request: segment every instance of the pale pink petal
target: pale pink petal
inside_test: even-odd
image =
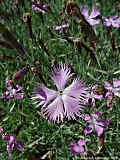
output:
[[[85,16],[86,20],[89,16],[88,13],[89,12],[89,8],[87,7],[81,9],[81,13]]]
[[[84,152],[84,147],[77,144],[78,143],[72,142],[70,145],[72,153],[74,154],[78,154],[79,153]]]
[[[65,92],[68,96],[75,97],[76,99],[78,99],[76,98],[81,99],[81,101],[86,99],[88,95],[88,87],[86,87],[82,82],[81,83],[77,77],[74,81],[73,79],[73,81],[69,86],[64,89],[64,94]]]
[[[48,102],[49,102],[56,98],[57,94],[57,91],[55,91],[46,87],[43,85],[41,88],[37,88],[35,92],[32,93],[37,93],[38,94],[44,98],[45,98],[45,103],[47,106]],[[36,101],[37,99],[39,102],[39,99],[41,103],[41,97],[40,100],[38,96],[36,96]],[[34,97],[35,99],[35,96]]]
[[[105,80],[104,85],[105,89],[112,90],[112,87],[110,83],[106,81]]]
[[[97,9],[96,11],[96,7],[93,7],[93,9],[89,17],[90,18],[94,18],[98,16],[99,14],[100,16],[100,13]]]
[[[60,66],[57,68],[54,67],[54,70],[51,75],[53,75],[51,77],[53,80],[58,90],[63,90],[66,84],[70,78],[73,74],[71,74],[71,71],[69,67],[67,66],[69,65],[63,65],[61,66]]]
[[[110,27],[111,26],[111,22],[104,22],[104,24],[106,27]]]
[[[100,24],[100,20],[89,19],[87,20],[91,26],[93,26],[97,24]]]
[[[120,99],[120,90],[116,92],[114,92],[114,95],[119,97]]]
[[[86,139],[80,139],[78,142],[79,145],[81,146],[85,145],[86,141],[87,142],[89,141]]]
[[[102,95],[94,95],[95,100],[96,99],[99,99],[101,101],[103,97]]]
[[[103,128],[97,125],[95,125],[95,128],[98,136],[100,136],[103,132]]]
[[[113,27],[118,28],[120,27],[120,24],[115,21],[113,21],[112,24]]]
[[[63,104],[61,97],[57,97],[52,103],[47,106],[44,105],[41,110],[41,111],[48,120],[55,122],[56,120],[60,121],[59,120],[63,121],[63,117],[64,113]]]
[[[78,100],[76,98],[67,96],[68,95],[63,95],[62,97],[64,105],[64,114],[68,119],[69,121],[72,117],[72,119],[75,119],[75,116],[79,116],[81,111],[83,110],[84,106],[80,105]]]
[[[114,80],[113,78],[113,85],[115,88],[120,87],[120,80],[115,78]]]

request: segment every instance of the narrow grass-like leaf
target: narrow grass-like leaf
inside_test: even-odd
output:
[[[5,27],[1,22],[0,24],[0,33],[5,40],[10,43],[10,45],[16,49],[19,53],[24,54],[25,54],[25,52],[21,45],[22,44],[19,44],[17,40],[9,30],[5,28]]]

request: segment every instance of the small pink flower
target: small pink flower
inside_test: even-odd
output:
[[[107,107],[110,107],[110,104],[113,98],[113,96],[118,96],[120,99],[120,80],[115,78],[114,80],[113,78],[113,84],[112,86],[109,82],[105,81],[104,84],[105,89],[109,90],[108,91],[105,96],[106,99],[107,97]]]
[[[20,100],[24,98],[24,97],[23,93],[20,93],[21,90],[23,90],[23,87],[18,85],[15,86],[15,88],[12,88],[11,84],[10,86],[10,81],[7,77],[6,80],[6,84],[5,82],[6,88],[9,90],[5,92],[4,92],[0,98],[3,99],[11,99],[17,97],[15,98]]]
[[[107,97],[108,92],[112,92],[114,95],[119,97],[120,99],[120,80],[115,78],[114,80],[113,78],[113,87],[109,82],[105,81],[104,84],[105,89],[109,90],[108,91],[106,94]]]
[[[98,18],[97,20],[93,18],[97,18],[96,17],[101,14],[100,13],[97,9],[96,11],[96,3],[93,7],[93,9],[90,15],[89,14],[89,8],[88,7],[82,8],[81,7],[81,12],[84,16],[85,18],[91,26],[93,26],[97,24],[100,24],[100,20]]]
[[[95,92],[98,87],[97,83],[96,85],[93,86],[91,90],[91,93],[88,93],[88,97],[86,103],[87,101],[87,105],[90,98],[91,100],[91,104],[90,102],[91,107],[94,107],[95,105],[95,99],[99,99],[101,101],[103,97],[101,94],[99,95],[95,93]]]
[[[16,133],[12,136],[11,136],[7,134],[3,134],[2,137],[3,140],[8,140],[7,147],[8,154],[12,154],[11,153],[14,147],[15,142],[16,144],[16,146],[19,151],[24,152],[25,151],[24,147],[23,142],[16,139],[16,137],[18,134],[21,127],[21,125],[19,125],[15,132]]]
[[[119,28],[120,26],[120,17],[116,16],[111,16],[108,18],[107,18],[103,16],[102,18],[104,21],[104,25],[107,27],[114,26],[112,27]]]
[[[85,152],[84,147],[85,143],[89,141],[85,139],[80,139],[77,143],[73,142],[72,141],[70,145],[71,149],[71,152],[74,154],[82,153]]]
[[[70,24],[69,26],[69,23],[59,26],[53,26],[53,30],[59,30],[61,33],[64,28],[69,28]]]
[[[92,117],[91,117],[87,114],[81,116],[81,118],[82,118],[88,123],[90,123],[90,125],[88,125],[85,129],[85,135],[90,133],[95,129],[97,133],[98,137],[99,136],[103,133],[104,129],[103,126],[108,126],[109,125],[109,121],[107,120],[96,120],[99,118],[100,114],[100,112],[93,112],[92,115]]]

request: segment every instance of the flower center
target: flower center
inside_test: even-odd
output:
[[[63,95],[63,91],[61,89],[59,92],[60,97],[61,96]]]

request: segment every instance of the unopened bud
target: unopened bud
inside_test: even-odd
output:
[[[24,67],[24,68],[17,72],[13,75],[13,80],[16,81],[20,79],[26,74],[29,69],[28,67]]]

